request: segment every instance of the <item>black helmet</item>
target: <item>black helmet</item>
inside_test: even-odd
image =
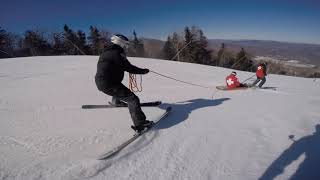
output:
[[[121,34],[116,34],[113,36],[116,36],[126,41],[129,41],[129,39],[125,36]]]

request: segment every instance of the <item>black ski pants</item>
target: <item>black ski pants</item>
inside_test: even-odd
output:
[[[142,110],[140,105],[140,101],[138,97],[131,91],[125,86],[123,84],[119,84],[111,87],[106,88],[102,88],[101,91],[108,95],[112,96],[113,99],[112,100],[113,102],[122,101],[128,104],[128,108],[133,122],[134,126],[138,126],[144,123],[146,119],[146,117]]]
[[[261,88],[266,81],[266,80],[265,76],[261,78],[257,77],[257,78],[252,85],[253,86],[255,86],[261,79],[261,81],[258,86]]]

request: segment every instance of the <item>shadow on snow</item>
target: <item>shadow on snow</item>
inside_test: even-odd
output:
[[[305,155],[305,159],[299,166],[295,173],[290,177],[290,180],[320,180],[320,172],[319,168],[320,160],[320,124],[316,125],[316,131],[312,135],[306,136],[298,140],[293,140],[293,144],[280,155],[267,169],[264,173],[259,179],[262,180],[271,180],[275,178],[279,175],[283,173],[285,168],[291,164],[292,162],[296,160],[303,154]]]
[[[170,106],[172,107],[172,111],[170,115],[163,120],[158,123],[155,127],[155,129],[164,129],[169,128],[178,124],[184,121],[188,118],[190,113],[195,110],[202,108],[213,106],[216,106],[221,104],[225,101],[231,99],[229,98],[222,98],[218,99],[195,99],[177,103],[175,104],[169,104],[165,103],[160,106],[161,109],[166,109],[166,107]]]

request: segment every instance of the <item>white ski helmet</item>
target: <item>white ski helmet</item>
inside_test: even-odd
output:
[[[125,36],[120,34],[116,34],[111,37],[111,42],[114,44],[118,45],[123,48],[125,49],[128,48],[129,44],[129,39]]]

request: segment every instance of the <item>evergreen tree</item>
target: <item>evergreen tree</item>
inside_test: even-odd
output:
[[[60,33],[53,33],[53,46],[52,44],[53,50],[53,54],[58,55],[64,54],[65,52],[63,40],[62,34]]]
[[[78,46],[77,48],[77,45],[78,39],[76,34],[66,25],[64,25],[64,34],[63,32],[64,42],[65,49],[67,53],[67,54],[72,55],[76,55],[81,54],[81,49],[80,51]]]
[[[25,36],[23,40],[23,47],[29,49],[31,56],[47,55],[50,54],[50,49],[51,49],[49,44],[45,39],[43,35],[44,34],[37,31],[31,31],[29,30],[25,32]]]
[[[224,67],[226,59],[225,52],[226,52],[224,43],[222,43],[220,48],[218,52],[218,58],[217,62],[218,64],[216,65]]]
[[[77,40],[76,45],[79,49],[77,50],[79,50],[81,54],[85,55],[86,54],[90,54],[89,51],[90,53],[90,49],[88,45],[87,46],[86,38],[87,40],[86,35],[83,31],[79,30],[77,32]]]
[[[174,32],[172,38],[172,44],[174,48],[173,51],[175,55],[172,57],[170,58],[175,61],[180,61],[183,53],[184,52],[180,52],[184,49],[182,49],[184,45],[183,37],[179,36],[178,33]]]
[[[221,67],[227,67],[227,68],[231,67],[234,61],[234,59],[231,53],[227,51],[227,50],[224,43],[222,43],[221,47],[218,52],[218,58],[217,63],[218,63],[217,65]]]
[[[194,34],[192,33],[191,32],[189,27],[188,26],[184,28],[185,37],[184,35],[185,39],[183,46],[184,45],[182,52],[183,61],[188,62],[195,63],[196,61],[194,52],[195,44]]]
[[[101,38],[100,53],[102,53],[104,49],[104,48],[112,44],[110,40],[111,36],[111,33],[107,31],[103,30],[105,31],[101,31]]]
[[[130,45],[128,53],[129,56],[138,57],[144,57],[145,55],[144,45],[142,41],[137,38],[137,35],[135,31],[133,31],[134,38]]]
[[[92,50],[92,54],[97,55],[99,55],[101,52],[103,48],[102,45],[102,39],[100,34],[97,28],[92,26],[90,26],[90,35],[88,37],[89,43]]]
[[[0,58],[5,58],[10,57],[10,55],[7,51],[8,47],[7,49],[8,45],[8,35],[5,30],[0,27]]]
[[[18,39],[18,36],[12,33],[6,31],[0,27],[0,58],[5,58],[14,57],[14,50],[15,50]]]
[[[247,54],[245,50],[243,49],[245,48],[241,48],[241,50],[237,53],[236,58],[236,60],[242,59],[246,57]]]
[[[232,68],[240,70],[249,71],[251,71],[253,67],[253,61],[249,59],[251,58],[249,56],[247,53],[244,49],[245,48],[241,48],[240,52],[237,53],[235,62],[234,63],[231,67]]]
[[[5,30],[0,27],[0,48],[3,48],[6,43],[7,34]]]
[[[168,36],[167,39],[167,41],[166,41],[162,50],[164,57],[164,59],[171,60],[176,55],[176,51],[173,44],[172,40],[170,36]]]
[[[195,56],[196,58],[196,62],[203,64],[210,64],[211,60],[211,51],[207,50],[208,43],[207,39],[204,35],[202,30],[201,29],[197,30],[197,31],[199,38],[196,48]]]
[[[217,60],[218,64],[216,65],[221,65],[221,61],[223,61],[224,57],[225,48],[225,44],[223,43],[222,43],[220,48],[218,52],[218,62]]]
[[[185,28],[185,37],[183,53],[183,57],[184,61],[194,63],[205,64],[209,64],[211,60],[211,55],[209,50],[207,50],[208,43],[207,39],[204,35],[203,31],[200,29],[192,25],[191,29],[188,27]]]

